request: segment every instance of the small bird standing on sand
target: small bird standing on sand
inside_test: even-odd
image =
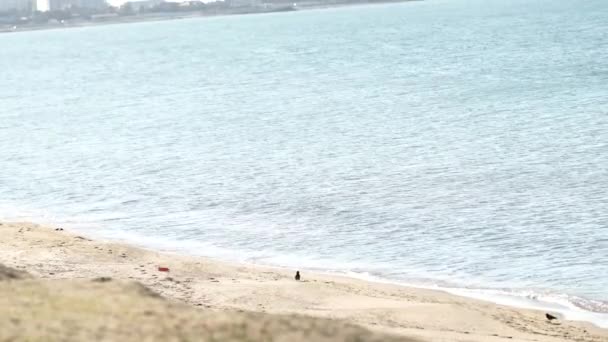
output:
[[[295,280],[298,281],[302,278],[301,277],[299,271],[297,271],[295,276]]]
[[[551,322],[551,321],[559,319],[557,317],[552,315],[548,313],[546,313],[545,316],[547,319],[548,320]]]

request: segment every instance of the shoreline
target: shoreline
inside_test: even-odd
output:
[[[126,244],[90,239],[76,231],[56,231],[51,228],[29,223],[13,223],[1,222],[0,229],[4,234],[0,244],[0,263],[29,272],[41,278],[62,279],[93,278],[107,276],[120,280],[135,280],[174,301],[221,310],[240,310],[278,314],[297,314],[316,317],[337,319],[376,331],[429,341],[531,341],[608,341],[608,331],[586,322],[562,321],[558,324],[549,324],[544,317],[544,312],[501,305],[448,293],[443,290],[427,289],[363,280],[347,276],[304,271],[302,282],[293,281],[293,272],[279,267],[231,263],[208,258],[180,255],[176,253],[155,251]],[[158,266],[171,268],[169,274],[157,271]]]
[[[105,241],[123,244],[143,249],[188,257],[198,257],[220,262],[256,268],[256,267],[269,268],[284,271],[299,268],[310,273],[354,279],[376,284],[385,284],[417,289],[438,291],[461,297],[522,309],[545,311],[560,315],[565,320],[589,323],[599,328],[608,329],[608,313],[584,309],[584,306],[578,306],[574,303],[597,303],[600,301],[545,289],[513,288],[471,287],[454,282],[419,278],[413,281],[392,279],[383,276],[337,268],[322,268],[318,266],[305,266],[284,264],[269,262],[260,262],[252,261],[246,258],[234,258],[235,253],[215,253],[194,253],[192,248],[177,248],[174,243],[158,243],[156,238],[149,240],[143,236],[128,234],[107,238],[112,233],[106,234],[95,231],[88,236],[97,241]],[[69,228],[83,232],[78,225],[67,224]],[[87,230],[97,230],[91,226]]]

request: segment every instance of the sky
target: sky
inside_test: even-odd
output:
[[[48,1],[46,0],[37,0],[37,4],[36,8],[39,10],[43,11],[48,10]]]

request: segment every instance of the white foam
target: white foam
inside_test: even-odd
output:
[[[572,302],[572,296],[561,294],[556,294],[544,293],[531,290],[503,290],[481,289],[447,288],[438,288],[453,294],[487,301],[503,305],[535,310],[548,311],[562,315],[567,320],[590,322],[599,327],[608,328],[608,313],[594,312],[582,309]]]
[[[481,300],[501,305],[533,310],[548,311],[559,314],[564,318],[568,320],[589,322],[599,327],[608,328],[608,313],[602,312],[595,312],[584,309],[574,304],[572,300],[590,302],[590,300],[564,294],[545,292],[538,290],[510,290],[465,288],[440,285],[426,279],[421,279],[410,281],[397,281],[388,279],[366,272],[359,272],[347,271],[345,272],[328,272],[326,273],[340,275],[377,283],[392,284],[411,287],[443,291],[460,296]]]

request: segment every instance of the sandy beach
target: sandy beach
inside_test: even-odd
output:
[[[191,310],[242,311],[255,313],[296,314],[320,318],[328,318],[360,326],[379,333],[395,334],[404,340],[413,339],[424,341],[608,341],[608,331],[583,322],[562,321],[550,324],[544,317],[544,312],[514,308],[452,295],[444,292],[377,283],[343,277],[302,272],[303,281],[295,282],[292,270],[234,264],[208,259],[147,250],[129,245],[92,239],[74,232],[28,223],[5,223],[0,225],[3,238],[0,242],[0,264],[25,271],[35,277],[46,279],[69,279],[75,281],[106,277],[119,281],[136,281],[175,303]],[[159,272],[158,267],[168,267],[170,272]]]

